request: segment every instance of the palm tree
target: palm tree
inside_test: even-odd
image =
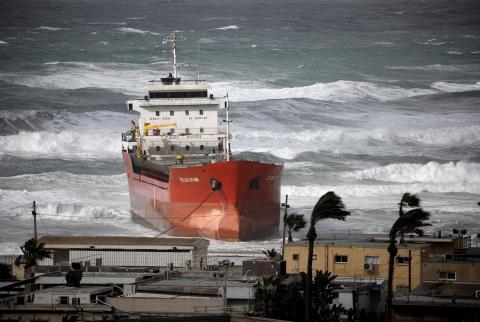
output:
[[[285,218],[285,225],[287,226],[288,232],[288,243],[289,243],[293,242],[292,233],[296,232],[305,227],[306,223],[305,219],[303,214],[292,213],[286,217]]]
[[[387,301],[387,321],[391,322],[392,318],[391,306],[393,295],[393,286],[394,264],[395,258],[398,252],[396,244],[396,240],[398,236],[402,237],[406,233],[416,233],[420,235],[423,234],[422,227],[431,225],[425,222],[431,215],[420,208],[420,198],[407,192],[402,197],[399,204],[399,217],[393,224],[389,233],[389,244],[388,248],[389,256],[388,284]],[[415,208],[405,213],[402,207],[415,207]]]
[[[17,262],[22,262],[25,266],[25,271],[29,268],[37,265],[38,261],[47,258],[51,258],[50,252],[44,249],[44,243],[38,243],[36,239],[33,238],[28,240],[20,247],[23,254],[17,260]]]
[[[312,269],[314,242],[317,236],[315,226],[320,220],[327,219],[331,219],[344,220],[350,213],[344,209],[345,207],[340,197],[331,191],[323,195],[318,201],[312,211],[309,230],[308,231],[307,236],[309,244],[308,249],[307,281],[306,288],[306,312],[305,321],[310,322],[312,317]]]
[[[265,256],[267,256],[268,259],[272,260],[276,258],[277,254],[276,250],[273,248],[270,250],[262,251]]]

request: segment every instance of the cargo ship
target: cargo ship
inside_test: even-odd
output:
[[[139,112],[139,122],[132,121],[131,129],[122,134],[122,151],[128,182],[131,210],[134,215],[140,217],[159,231],[159,235],[184,236],[197,236],[223,240],[239,241],[259,239],[278,233],[280,213],[280,190],[283,164],[234,158],[230,149],[229,97],[217,97],[209,93],[209,85],[197,77],[190,80],[185,80],[177,76],[178,68],[176,50],[178,37],[173,33],[167,40],[171,42],[173,62],[173,71],[166,77],[150,81],[147,86],[148,94],[141,99],[130,99],[126,101],[128,110]],[[223,122],[219,122],[219,111],[224,117]],[[225,124],[220,132],[219,123]]]

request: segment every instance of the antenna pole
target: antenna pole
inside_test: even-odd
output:
[[[226,161],[230,161],[230,150],[229,131],[229,108],[228,95],[227,93],[226,110],[226,148],[225,146],[226,154]]]
[[[34,201],[33,200],[32,216],[33,214],[34,222],[34,239],[37,240],[38,240],[37,231],[37,222],[36,218],[37,214],[36,209],[36,202]]]

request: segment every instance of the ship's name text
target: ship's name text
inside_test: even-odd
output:
[[[199,178],[197,177],[181,177],[179,178],[180,182],[185,183],[190,183],[199,182]]]

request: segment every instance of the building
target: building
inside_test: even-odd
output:
[[[314,246],[313,265],[313,270],[329,271],[340,277],[348,277],[358,282],[373,282],[380,280],[388,279],[388,265],[389,255],[387,249],[388,243],[382,239],[369,235],[353,235],[340,238],[317,239]],[[409,286],[413,289],[422,282],[422,258],[428,254],[429,244],[423,242],[419,243],[408,242],[398,246],[398,254],[395,261],[394,282],[394,290],[401,291],[408,290]],[[285,249],[286,270],[289,274],[307,271],[308,241],[299,241],[294,243],[286,244]]]
[[[104,317],[112,312],[112,307],[103,303],[105,302],[107,295],[112,295],[115,290],[111,287],[76,287],[59,286],[51,288],[37,291],[28,294],[22,295],[23,299],[19,301],[19,295],[9,301],[3,301],[0,305],[0,320],[5,321],[15,321],[22,322],[39,321],[58,322],[82,320],[97,321],[102,321]]]
[[[203,238],[139,237],[106,236],[42,236],[38,241],[44,244],[44,248],[50,251],[52,255],[50,259],[45,259],[38,264],[42,266],[68,266],[73,262],[81,262],[85,266],[101,267],[105,266],[114,267],[159,267],[182,268],[199,267],[205,264],[208,250],[209,241]]]

